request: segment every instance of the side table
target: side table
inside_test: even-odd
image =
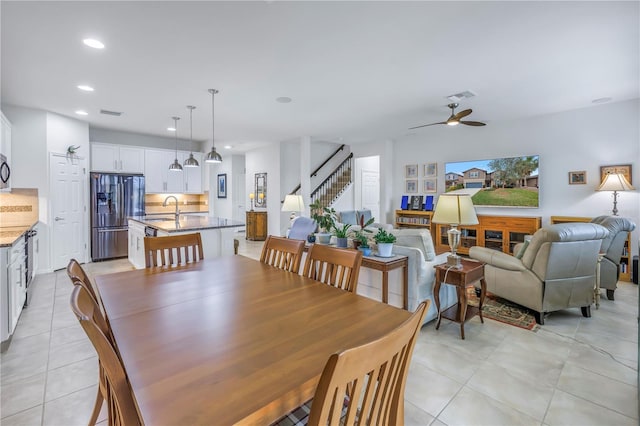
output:
[[[434,291],[434,296],[437,312],[438,310],[438,321],[435,329],[439,329],[442,317],[446,318],[452,321],[460,323],[461,338],[465,340],[464,327],[465,322],[469,320],[478,313],[483,324],[482,309],[486,294],[486,283],[484,277],[484,263],[465,259],[461,259],[462,268],[458,269],[450,266],[445,263],[434,267],[436,273]],[[456,286],[456,290],[458,302],[446,310],[441,313],[439,293],[442,283]],[[481,284],[480,302],[478,307],[468,305],[467,292],[467,287],[471,286],[479,280]]]
[[[388,304],[388,272],[397,268],[403,268],[403,309],[408,310],[408,256],[396,255],[390,258],[378,258],[370,256],[363,256],[361,266],[372,269],[377,270],[382,272],[382,302]]]

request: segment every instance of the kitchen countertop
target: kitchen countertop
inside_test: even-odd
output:
[[[18,226],[4,227],[0,227],[0,247],[11,247],[19,238],[23,237],[26,232],[35,226],[37,222],[30,226]]]
[[[207,216],[187,215],[189,214],[180,215],[179,221],[175,220],[173,215],[168,215],[163,215],[130,216],[129,219],[134,220],[152,228],[170,233],[175,232],[190,231],[236,227],[244,227],[245,223],[229,219]]]

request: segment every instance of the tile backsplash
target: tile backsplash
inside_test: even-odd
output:
[[[179,210],[182,212],[208,212],[209,208],[208,203],[208,195],[194,194],[145,194],[145,211],[147,214],[164,213],[175,213],[175,202],[173,199],[169,200],[169,205],[165,207],[161,206],[168,195],[175,195],[178,199]]]
[[[11,193],[0,193],[0,227],[23,226],[30,226],[38,221],[39,216],[38,189],[12,188]]]

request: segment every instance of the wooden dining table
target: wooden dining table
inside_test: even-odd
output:
[[[290,273],[242,256],[225,256],[171,269],[155,268],[115,273],[96,277],[96,281],[117,346],[131,385],[140,416],[146,425],[188,425],[269,424],[312,398],[324,365],[331,354],[381,337],[409,318],[409,312]]]

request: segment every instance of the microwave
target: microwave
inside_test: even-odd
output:
[[[5,189],[10,187],[9,183],[10,173],[10,169],[6,155],[0,154],[0,189]]]

